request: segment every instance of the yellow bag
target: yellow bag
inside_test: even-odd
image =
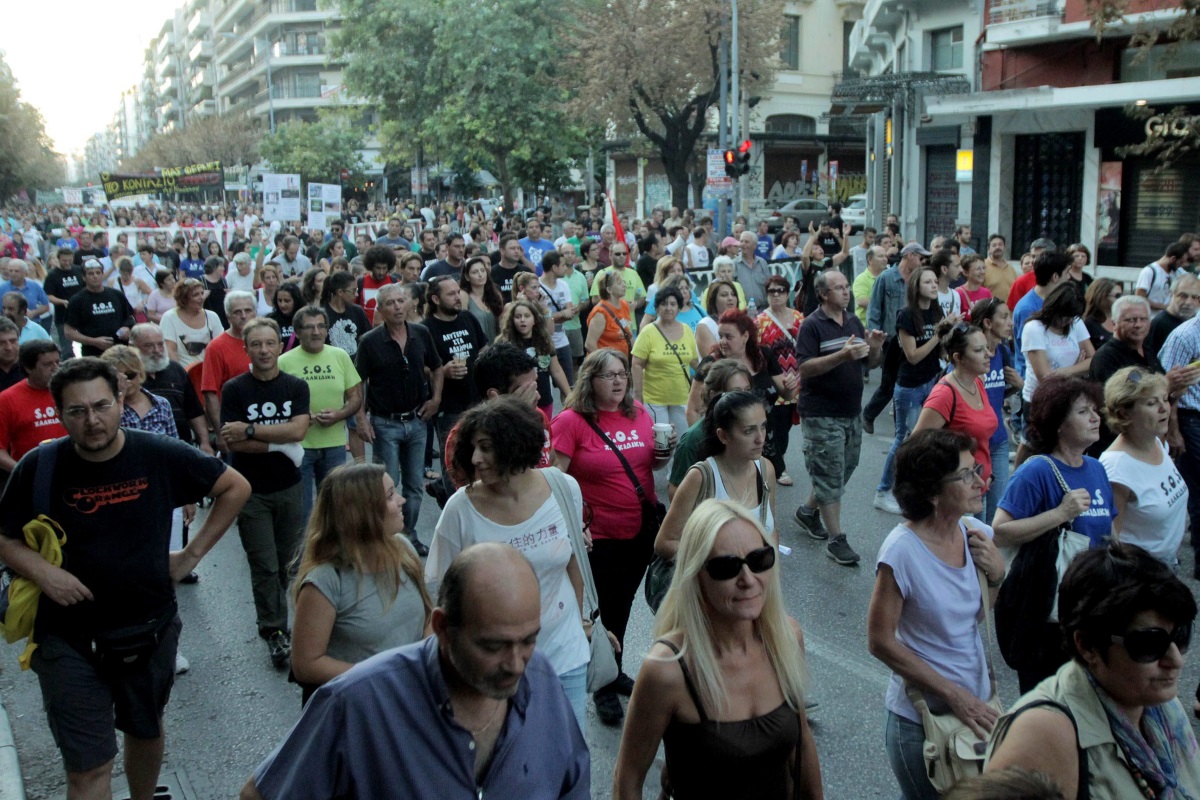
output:
[[[32,637],[41,589],[33,580],[18,576],[9,587],[9,606],[4,619],[0,621],[0,630],[9,644],[24,638],[30,639],[27,647],[18,659],[23,670],[29,669],[31,656],[37,646]],[[27,523],[23,528],[26,544],[52,566],[59,567],[62,563],[62,547],[66,542],[66,534],[58,523],[43,514]]]

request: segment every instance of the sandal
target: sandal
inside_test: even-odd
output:
[[[435,480],[440,478],[440,473],[433,469],[429,468],[425,470],[425,478],[429,480]]]
[[[787,474],[789,473],[783,472],[777,479],[777,484],[784,486],[790,486],[794,485],[794,480]]]

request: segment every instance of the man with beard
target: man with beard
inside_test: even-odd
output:
[[[432,618],[433,637],[373,657],[317,690],[292,731],[258,768],[241,792],[241,800],[375,797],[436,798],[462,796],[589,798],[591,757],[556,675],[543,655],[534,649],[540,625],[540,599],[537,578],[529,562],[508,544],[486,543],[470,547],[455,557],[442,580]]]
[[[190,441],[210,456],[214,454],[209,438],[209,431],[203,404],[186,371],[178,362],[171,361],[166,353],[163,335],[160,328],[152,323],[139,323],[132,328],[130,334],[130,344],[140,352],[146,375],[142,389],[164,398],[170,403],[178,432],[184,441]]]

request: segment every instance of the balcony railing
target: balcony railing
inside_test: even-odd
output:
[[[327,54],[327,49],[323,43],[309,42],[305,47],[299,47],[283,42],[278,42],[271,45],[269,49],[261,51],[257,54],[252,52],[249,58],[230,67],[220,78],[221,84],[228,84],[264,63],[268,57],[276,59],[289,57],[322,56]]]
[[[987,24],[994,25],[1044,17],[1061,17],[1061,8],[1059,0],[992,0],[988,7]]]

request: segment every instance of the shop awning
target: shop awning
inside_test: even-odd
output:
[[[971,116],[1023,110],[1040,111],[1076,108],[1122,107],[1143,100],[1150,105],[1176,104],[1194,102],[1200,95],[1200,78],[1121,83],[1074,87],[1052,87],[1048,86],[931,97],[926,98],[925,112],[935,118],[939,115]]]

